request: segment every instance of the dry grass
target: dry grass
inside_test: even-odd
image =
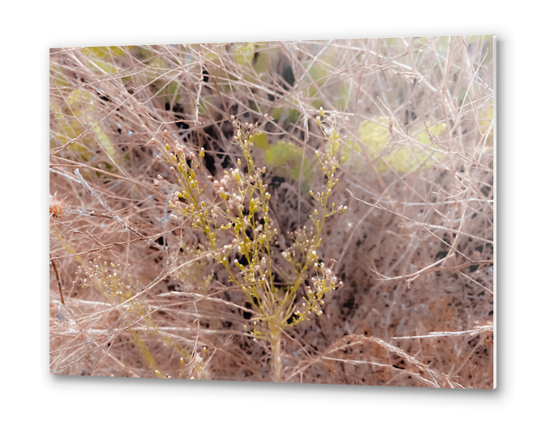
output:
[[[343,289],[329,294],[321,316],[282,333],[282,380],[289,382],[491,389],[493,385],[493,65],[491,36],[441,38],[345,40],[239,44],[144,46],[51,50],[51,298],[51,372],[57,374],[271,381],[273,369],[269,345],[253,338],[244,329],[254,312],[241,291],[228,282],[227,275],[210,255],[203,236],[185,221],[170,219],[172,190],[165,184],[154,184],[158,174],[174,185],[167,165],[156,160],[157,144],[178,141],[195,152],[205,148],[204,173],[217,180],[236,163],[241,151],[232,144],[233,129],[230,116],[247,123],[261,122],[266,113],[276,118],[262,127],[271,147],[257,146],[252,150],[257,163],[268,167],[266,178],[272,195],[271,210],[278,229],[279,251],[290,245],[291,231],[311,224],[308,216],[316,205],[307,190],[322,190],[327,182],[313,165],[315,151],[325,149],[325,140],[314,121],[320,107],[337,112],[347,139],[342,148],[347,160],[337,174],[340,181],[331,200],[348,206],[348,212],[329,218],[318,255],[326,261],[337,260],[334,270],[344,283]],[[287,152],[287,158],[276,159],[277,152]]]

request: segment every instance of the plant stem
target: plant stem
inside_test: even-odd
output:
[[[280,328],[272,324],[270,330],[272,353],[273,351],[274,373],[274,382],[281,382],[281,337]]]
[[[62,290],[62,286],[61,282],[57,268],[55,261],[53,259],[51,253],[50,255],[50,259],[53,266],[56,277],[58,282],[58,286],[61,300],[61,304],[64,305],[64,299]]]

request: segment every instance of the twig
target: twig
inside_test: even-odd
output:
[[[56,264],[50,253],[50,259],[54,269],[58,283],[58,286],[61,299],[61,304],[64,305],[64,299],[63,295],[61,282],[57,268]]]

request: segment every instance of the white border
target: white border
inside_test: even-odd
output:
[[[2,411],[8,422],[33,422],[52,419],[55,423],[92,422],[165,422],[169,420],[192,422],[267,422],[283,420],[290,422],[428,422],[451,423],[519,419],[538,415],[540,368],[536,359],[541,347],[537,312],[542,294],[538,266],[540,262],[540,193],[537,176],[542,168],[542,145],[539,141],[541,58],[536,31],[540,24],[532,2],[518,0],[498,6],[493,0],[440,2],[432,0],[388,0],[381,2],[339,1],[294,1],[278,0],[262,3],[209,0],[205,2],[116,2],[97,0],[90,2],[59,1],[11,3],[3,9],[1,78],[2,156],[1,166],[2,204],[2,337],[1,355],[3,392]],[[255,40],[278,40],[415,36],[442,34],[460,35],[473,34],[496,34],[499,41],[499,192],[499,285],[499,388],[488,392],[364,387],[286,385],[110,379],[54,378],[48,374],[48,227],[46,209],[48,201],[48,77],[48,48],[60,46]]]
[[[493,351],[494,355],[493,372],[493,379],[494,389],[498,388],[498,338],[498,275],[497,269],[498,265],[498,243],[497,239],[498,235],[497,231],[498,227],[497,214],[498,216],[498,172],[498,152],[499,148],[497,128],[496,123],[499,111],[498,104],[498,89],[499,83],[497,69],[498,71],[499,58],[497,41],[497,37],[493,36],[493,49],[494,67],[493,71],[494,89],[494,97],[493,101],[494,107],[493,139],[494,149],[493,167],[494,171],[493,183],[494,187],[493,191],[494,201],[494,227],[493,231],[494,251],[494,261],[493,268],[494,272],[493,279],[493,288],[494,296],[493,303],[494,347]]]

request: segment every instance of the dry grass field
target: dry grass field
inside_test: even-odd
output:
[[[52,374],[456,388],[491,389],[494,385],[493,305],[494,163],[494,81],[493,36],[449,37],[70,48],[53,48],[50,53],[50,366]]]

